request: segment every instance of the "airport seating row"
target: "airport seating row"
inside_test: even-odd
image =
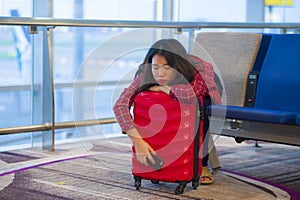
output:
[[[251,35],[244,33],[235,33],[241,35],[246,38],[248,37],[257,38],[258,42],[254,42],[249,46],[253,46],[252,51],[242,51],[252,58],[248,62],[248,66],[238,64],[234,62],[234,69],[231,69],[225,66],[222,74],[222,68],[220,74],[224,82],[226,97],[229,101],[225,101],[222,105],[212,105],[208,111],[211,116],[212,120],[225,120],[225,125],[228,121],[229,126],[223,126],[222,131],[211,131],[219,134],[232,136],[238,138],[261,140],[296,145],[300,145],[300,62],[299,58],[300,46],[300,34],[258,34]],[[242,104],[237,104],[229,99],[238,97],[230,93],[238,91],[233,87],[242,88],[241,97]],[[238,75],[240,77],[247,77],[243,82],[235,83],[238,85],[228,85],[228,78],[236,80]],[[219,48],[223,45],[208,44],[204,49],[210,49],[207,53],[215,51],[209,48]],[[236,74],[234,70],[240,70],[240,67],[246,69],[243,74]],[[250,42],[240,41],[240,48],[245,47]],[[225,41],[228,33],[222,33],[223,41]],[[230,60],[232,58],[240,55],[231,55],[226,57]],[[234,76],[227,76],[228,72],[234,74]],[[214,54],[212,60],[220,55]],[[205,38],[198,39],[199,43]],[[202,37],[201,33],[196,37]],[[220,65],[217,65],[218,70]],[[226,47],[223,52],[227,50]]]

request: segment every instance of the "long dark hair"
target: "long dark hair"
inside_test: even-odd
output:
[[[186,84],[192,81],[194,76],[194,66],[189,62],[188,55],[184,47],[180,42],[175,39],[161,39],[156,42],[151,46],[146,55],[143,62],[139,67],[138,71],[136,73],[136,77],[142,74],[142,84],[140,90],[144,90],[154,85],[158,85],[153,76],[151,66],[153,56],[156,55],[164,56],[167,62],[171,67],[175,69],[179,76],[171,83],[171,85],[178,84]]]

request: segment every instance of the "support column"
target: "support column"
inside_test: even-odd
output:
[[[264,12],[265,8],[264,4],[264,0],[247,0],[247,16],[246,18],[247,22],[264,22],[264,16],[265,18]]]

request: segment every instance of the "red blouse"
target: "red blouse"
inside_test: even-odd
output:
[[[195,75],[193,80],[188,84],[183,84],[173,85],[171,88],[170,95],[176,97],[179,101],[186,102],[190,102],[195,99],[195,95],[197,97],[210,95],[212,92],[212,88],[211,84],[207,84],[208,80],[201,75],[201,71],[204,72],[202,68],[212,68],[211,64],[194,56],[189,57],[194,61],[202,63],[196,64]],[[137,91],[140,87],[141,81],[141,76],[139,76],[126,88],[123,91],[120,96],[117,100],[113,107],[113,109],[116,119],[122,130],[124,132],[135,127],[130,111],[133,101],[135,95]],[[215,103],[219,103],[221,101],[217,100],[217,101],[212,97]],[[217,97],[220,99],[220,96]]]

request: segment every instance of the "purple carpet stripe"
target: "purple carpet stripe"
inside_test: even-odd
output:
[[[47,162],[34,165],[27,167],[22,168],[15,170],[5,172],[0,174],[0,176],[3,176],[15,173],[17,173],[27,170],[37,168],[43,166],[52,164],[66,161],[73,160],[81,158],[85,158],[93,155],[82,155],[84,156],[79,156],[66,158],[52,161]]]
[[[244,177],[250,179],[257,181],[273,186],[282,190],[286,192],[290,195],[291,199],[292,200],[299,200],[300,198],[300,193],[299,193],[295,191],[282,186],[274,183],[262,180],[252,177],[242,174],[228,170],[224,169],[220,169],[220,171],[222,171],[230,173]]]

